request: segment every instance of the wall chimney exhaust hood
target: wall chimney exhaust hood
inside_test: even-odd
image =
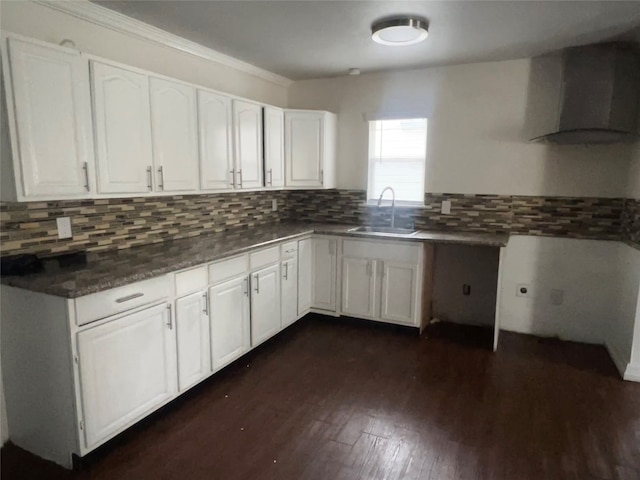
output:
[[[603,144],[632,142],[640,139],[639,125],[640,109],[640,54],[637,45],[626,43],[606,43],[569,48],[557,53],[534,58],[531,65],[531,72],[528,122],[532,136],[531,141],[555,144]]]

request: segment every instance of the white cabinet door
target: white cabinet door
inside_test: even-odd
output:
[[[323,187],[323,172],[324,118],[322,112],[306,112],[286,111],[285,116],[285,141],[286,185],[294,187]]]
[[[262,106],[252,103],[234,100],[233,108],[235,139],[236,187],[246,189],[259,188],[263,186],[263,156],[262,133]]]
[[[176,393],[176,347],[170,309],[167,304],[161,304],[78,333],[79,364],[83,414],[85,425],[85,440],[87,448],[91,448],[122,430],[170,399]]]
[[[196,191],[198,187],[198,147],[196,95],[194,87],[151,77],[150,82],[151,116],[153,154],[157,177],[157,191]]]
[[[213,370],[215,371],[230,363],[249,350],[250,346],[250,320],[249,297],[249,280],[247,276],[240,276],[209,288],[211,344],[211,350]]]
[[[385,260],[382,267],[381,310],[380,317],[384,320],[388,320],[397,323],[404,323],[418,326],[416,290],[416,286],[418,282],[418,269],[416,264],[398,262]]]
[[[284,113],[282,109],[271,107],[264,107],[264,133],[265,185],[267,187],[281,187],[285,185],[284,152]]]
[[[148,76],[97,62],[91,62],[98,174],[98,192],[103,193],[144,193],[152,190],[152,152],[149,89]]]
[[[88,67],[88,62],[77,52],[67,49],[39,45],[11,38],[9,42],[10,63],[20,168],[16,168],[16,180],[21,180],[23,195],[29,199],[38,197],[69,198],[86,195],[93,190],[94,158]]]
[[[282,280],[282,328],[294,323],[298,318],[298,262],[294,259],[290,259],[282,262],[281,268]]]
[[[234,171],[232,135],[233,125],[231,103],[231,98],[205,91],[198,90],[198,109],[200,144],[200,186],[202,190],[219,190],[230,189],[234,187]]]
[[[281,327],[280,292],[280,283],[279,264],[275,264],[264,268],[251,274],[251,307],[252,311],[251,318],[251,345],[254,347],[266,340],[280,331]]]
[[[311,307],[312,301],[313,273],[312,268],[312,239],[305,239],[298,242],[298,317],[308,313]]]
[[[374,260],[363,258],[342,257],[342,312],[356,317],[373,317],[376,315],[377,288],[377,278],[376,269],[378,262]]]
[[[319,237],[312,239],[312,269],[313,275],[312,308],[323,310],[334,312],[336,311],[336,288],[337,254],[337,240]]]
[[[198,292],[176,300],[176,324],[177,346],[178,378],[179,391],[183,391],[207,376],[211,371],[210,341],[209,328],[209,318],[207,312],[207,295],[203,292]]]

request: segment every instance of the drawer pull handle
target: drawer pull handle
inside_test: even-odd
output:
[[[140,297],[144,296],[144,293],[136,293],[127,296],[116,299],[116,303],[123,303]]]

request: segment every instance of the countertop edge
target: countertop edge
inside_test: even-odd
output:
[[[0,282],[4,285],[58,297],[73,299],[128,285],[137,282],[172,273],[239,255],[286,241],[315,234],[321,235],[336,236],[365,240],[407,241],[415,243],[435,243],[493,247],[497,248],[506,246],[509,238],[509,234],[494,234],[495,236],[504,237],[504,241],[494,238],[485,238],[493,234],[465,232],[442,232],[418,231],[416,235],[408,236],[387,235],[383,234],[350,232],[344,229],[352,229],[353,225],[311,225],[307,228],[302,226],[299,232],[289,233],[267,240],[258,242],[254,244],[233,249],[217,255],[209,255],[197,256],[166,266],[148,270],[141,274],[139,273],[115,277],[107,283],[99,281],[92,285],[75,288],[65,288],[61,286],[51,286],[36,288],[30,288],[19,280],[26,277],[8,276],[3,276]]]

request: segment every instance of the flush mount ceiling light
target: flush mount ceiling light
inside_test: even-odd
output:
[[[379,44],[394,46],[403,46],[416,44],[424,40],[428,35],[428,21],[424,18],[416,16],[405,16],[383,19],[376,22],[371,26],[372,32],[372,39]]]

